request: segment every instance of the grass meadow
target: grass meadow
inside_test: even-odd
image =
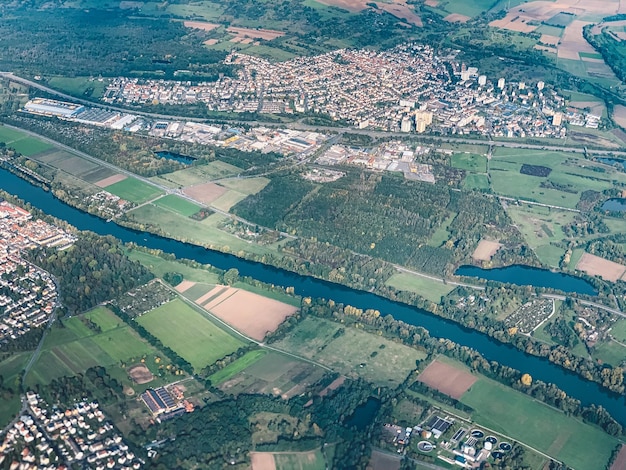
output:
[[[192,267],[180,262],[173,260],[166,260],[160,257],[136,250],[130,250],[127,253],[130,258],[139,262],[145,266],[157,277],[162,278],[167,272],[176,272],[182,274],[185,280],[209,284],[216,284],[219,280],[219,275],[206,269]]]
[[[416,293],[425,298],[434,302],[440,302],[442,296],[444,296],[454,289],[454,286],[448,285],[431,279],[402,272],[393,275],[387,280],[385,284],[399,290],[403,290]]]
[[[465,170],[470,172],[477,173],[485,173],[487,170],[487,159],[484,155],[480,155],[468,153],[456,153],[451,158],[451,165],[453,168],[457,168]]]
[[[156,197],[162,193],[162,191],[151,185],[136,179],[130,177],[106,187],[106,191],[111,193],[125,200],[133,202],[137,204],[141,204]]]
[[[254,350],[249,352],[224,368],[213,374],[209,378],[213,387],[231,378],[255,363],[268,353],[264,350]]]
[[[188,217],[194,214],[200,210],[202,207],[176,195],[169,194],[165,196],[158,199],[153,202],[154,205],[169,210],[173,211],[181,215]]]
[[[425,353],[364,331],[343,326],[330,321],[317,318],[304,318],[286,337],[274,344],[280,349],[298,354],[321,363],[347,376],[358,376],[378,385],[396,386],[403,382],[409,373],[416,368],[416,361],[425,358]]]
[[[166,346],[169,347],[186,360],[197,370],[198,370],[235,351],[245,343],[223,330],[202,314],[178,298],[140,317],[136,320]]]
[[[475,409],[472,420],[478,423],[525,443],[562,461],[572,468],[580,469],[603,468],[618,443],[617,439],[608,435],[600,429],[584,423],[557,410],[547,406],[522,393],[488,379],[481,377],[460,400]]]

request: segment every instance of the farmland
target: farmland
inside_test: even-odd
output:
[[[263,350],[255,350],[247,353],[243,356],[219,371],[211,375],[209,379],[214,387],[244,370],[259,360],[267,353]]]
[[[147,355],[154,355],[158,354],[154,348],[139,338],[137,334],[109,310],[103,307],[99,307],[81,316],[73,317],[60,323],[53,328],[46,338],[40,355],[27,378],[29,384],[37,383],[48,384],[52,379],[65,375],[74,375],[80,373],[93,366],[110,366]],[[84,320],[88,320],[94,323],[100,328],[101,332],[90,329]]]
[[[173,211],[184,216],[188,217],[194,214],[200,210],[202,207],[178,196],[174,195],[167,195],[154,201],[153,204],[160,207]]]
[[[138,322],[165,345],[169,347],[186,360],[197,370],[202,368],[229,354],[245,344],[242,341],[232,336],[217,326],[207,318],[181,300],[176,299],[138,318]]]
[[[425,357],[424,353],[381,337],[352,328],[346,328],[330,321],[316,318],[305,318],[283,339],[277,342],[276,346],[289,352],[294,352],[328,366],[348,376],[355,377],[361,377],[376,384],[394,386],[402,382],[406,377],[416,366],[416,361]]]
[[[472,417],[474,421],[523,442],[564,462],[574,468],[597,468],[598,462],[607,462],[612,450],[617,446],[617,440],[599,429],[583,423],[535,400],[528,396],[485,378],[481,377],[460,400],[476,410]]]
[[[123,180],[106,187],[107,191],[125,200],[133,202],[137,204],[141,204],[154,198],[163,193],[155,187],[134,178],[127,178]]]

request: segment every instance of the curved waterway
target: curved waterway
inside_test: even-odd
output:
[[[564,292],[590,295],[594,296],[598,293],[592,284],[581,278],[572,275],[521,265],[513,265],[500,268],[484,269],[479,267],[468,265],[458,267],[454,274],[460,276],[476,277],[487,280],[524,286],[529,285],[536,287],[559,289]]]
[[[389,300],[373,294],[254,262],[241,259],[234,256],[154,235],[125,228],[75,209],[57,199],[51,194],[0,168],[0,188],[15,195],[46,213],[66,221],[81,230],[89,230],[102,235],[112,235],[124,242],[133,242],[146,247],[174,254],[179,258],[187,258],[223,269],[237,268],[242,276],[250,276],[261,281],[283,286],[293,286],[298,295],[325,298],[364,309],[370,308],[379,310],[383,315],[390,314],[396,319],[426,328],[432,336],[448,338],[455,342],[476,349],[486,358],[530,374],[536,379],[555,384],[569,395],[581,401],[583,405],[600,404],[612,414],[622,425],[626,426],[626,402],[624,397],[603,390],[598,384],[585,380],[570,372],[566,371],[544,359],[531,356],[509,345],[500,343],[483,334],[466,328],[421,309]]]

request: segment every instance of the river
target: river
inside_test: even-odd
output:
[[[237,268],[242,276],[249,276],[265,282],[283,286],[293,286],[296,294],[330,299],[364,309],[378,309],[383,315],[390,314],[396,319],[426,328],[432,336],[448,338],[457,343],[477,350],[486,358],[530,374],[536,379],[555,384],[569,395],[581,401],[583,405],[594,404],[604,406],[619,423],[626,427],[626,402],[624,397],[603,390],[598,384],[582,379],[575,374],[564,370],[544,359],[528,355],[510,345],[500,343],[481,333],[469,329],[420,309],[388,300],[377,295],[254,262],[241,259],[234,256],[150,234],[131,230],[103,220],[73,208],[57,199],[50,193],[19,178],[6,170],[0,168],[0,188],[22,199],[46,213],[66,221],[81,230],[89,230],[102,235],[112,235],[124,242],[133,242],[146,247],[174,254],[179,258],[187,258],[223,269]]]

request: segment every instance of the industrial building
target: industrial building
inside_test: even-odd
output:
[[[85,107],[81,105],[67,102],[63,102],[49,99],[40,98],[36,98],[31,100],[24,106],[24,110],[30,113],[63,118],[71,118],[84,111]]]

